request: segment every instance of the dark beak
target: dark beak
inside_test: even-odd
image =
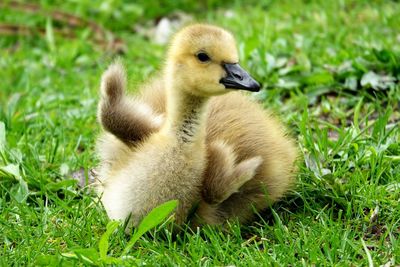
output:
[[[253,78],[243,69],[241,67],[238,63],[230,64],[226,63],[222,65],[226,71],[227,75],[227,76],[221,79],[220,82],[222,84],[228,89],[241,89],[250,91],[254,92],[258,92],[260,89],[260,84]]]

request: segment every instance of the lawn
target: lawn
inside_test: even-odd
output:
[[[67,266],[76,265],[106,265],[112,257],[119,258],[117,265],[242,266],[332,265],[347,266],[394,266],[400,264],[400,20],[400,3],[396,1],[321,1],[272,1],[234,1],[228,4],[219,0],[199,1],[180,0],[162,4],[150,1],[107,0],[95,5],[93,1],[40,0],[37,5],[30,5],[33,1],[20,2],[0,0],[0,266],[41,265]],[[175,236],[170,230],[170,223],[164,223],[142,236],[125,256],[121,256],[130,239],[121,225],[110,224],[103,208],[88,186],[80,187],[71,175],[78,173],[88,175],[98,162],[93,147],[100,130],[96,116],[100,75],[114,58],[121,57],[128,70],[130,91],[159,70],[163,62],[166,45],[156,43],[150,35],[155,23],[163,17],[170,17],[178,8],[195,20],[217,24],[232,31],[238,41],[242,65],[263,84],[263,90],[253,96],[283,120],[292,136],[296,137],[301,155],[296,186],[287,197],[257,216],[257,220],[246,226],[233,222],[224,227],[206,227],[196,232],[185,230]]]

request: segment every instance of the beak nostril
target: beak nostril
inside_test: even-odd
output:
[[[240,74],[234,73],[233,75],[234,77],[240,79],[238,80],[243,80],[243,78]]]

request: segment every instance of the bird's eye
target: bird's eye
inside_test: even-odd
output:
[[[204,62],[210,61],[210,57],[205,53],[203,52],[201,52],[196,55],[199,60],[199,61]]]

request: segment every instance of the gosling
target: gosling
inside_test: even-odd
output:
[[[102,77],[102,99],[99,105],[99,119],[107,133],[101,138],[98,146],[103,164],[100,173],[102,201],[110,217],[114,219],[123,219],[131,214],[135,224],[153,207],[172,198],[179,199],[181,204],[176,213],[177,223],[183,222],[192,206],[200,200],[194,219],[196,223],[220,224],[229,219],[236,218],[243,223],[252,219],[255,210],[262,210],[285,194],[293,183],[295,174],[295,161],[297,153],[293,140],[287,137],[281,124],[259,105],[251,101],[243,94],[236,92],[224,95],[234,89],[258,90],[259,85],[237,64],[238,58],[234,39],[228,32],[216,27],[205,25],[192,25],[180,31],[172,43],[163,77],[146,86],[139,97],[133,98],[125,96],[125,75],[120,64],[112,65]]]

